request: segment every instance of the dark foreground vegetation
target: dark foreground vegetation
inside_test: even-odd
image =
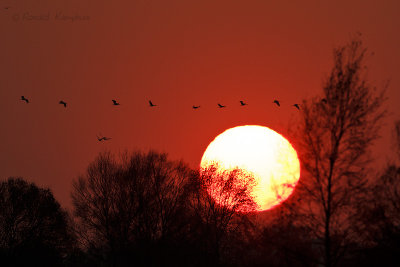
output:
[[[103,152],[89,165],[86,172],[74,181],[72,190],[73,210],[70,214],[60,207],[49,189],[41,188],[21,178],[9,178],[0,182],[0,266],[328,266],[400,266],[400,121],[395,124],[393,158],[383,170],[372,170],[373,160],[370,150],[378,136],[384,114],[384,90],[376,90],[365,80],[364,65],[365,50],[357,37],[349,44],[334,51],[334,66],[324,85],[321,95],[304,101],[300,108],[301,118],[290,136],[302,162],[301,179],[291,197],[281,205],[264,213],[254,213],[256,206],[249,193],[255,181],[239,170],[219,173],[216,166],[200,171],[192,170],[183,162],[169,160],[165,153],[135,151],[118,154]],[[220,198],[227,205],[218,205],[209,193]]]

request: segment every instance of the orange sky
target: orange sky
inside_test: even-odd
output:
[[[361,32],[365,46],[376,54],[368,57],[369,80],[379,88],[390,80],[388,107],[391,114],[383,131],[383,138],[378,144],[377,157],[384,159],[391,157],[389,127],[396,118],[400,119],[398,105],[400,98],[400,15],[400,2],[396,0],[386,1],[359,0],[355,1],[268,1],[264,0],[230,1],[160,1],[103,1],[62,0],[54,1],[2,0],[0,12],[0,126],[0,180],[12,176],[21,176],[42,186],[49,186],[63,205],[70,206],[71,181],[82,173],[98,152],[108,148],[114,151],[137,148],[146,150],[150,148],[169,153],[172,159],[185,159],[193,168],[198,165],[204,150],[214,137],[228,128],[245,124],[262,124],[284,134],[297,113],[292,104],[321,91],[322,82],[332,66],[332,49],[336,46],[346,43],[355,32]],[[99,143],[95,137],[99,133],[114,138],[108,142]],[[277,108],[272,102],[274,98],[281,99],[282,108]],[[32,103],[26,104],[19,100],[21,94],[30,99]],[[147,102],[150,99],[160,106],[150,109]],[[62,99],[69,104],[67,110],[57,103]],[[118,107],[112,106],[111,99],[116,99],[122,104]],[[218,102],[228,106],[222,110],[215,107]],[[240,107],[238,100],[248,102],[248,106]],[[62,16],[81,16],[74,21]],[[200,109],[192,110],[191,105],[201,105]]]

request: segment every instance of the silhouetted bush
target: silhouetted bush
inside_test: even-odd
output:
[[[50,190],[37,187],[34,183],[29,183],[21,178],[11,178],[0,183],[0,249],[1,265],[18,266],[61,266],[63,263],[63,259],[67,254],[72,244],[72,240],[69,234],[67,213],[61,209],[59,204],[54,198]]]
[[[378,177],[370,183],[369,191],[364,202],[359,204],[356,228],[362,238],[357,241],[358,249],[354,251],[354,255],[363,266],[400,266],[400,231],[400,168],[399,164],[400,156],[400,121],[395,122],[394,141],[394,146],[397,158],[393,158]]]

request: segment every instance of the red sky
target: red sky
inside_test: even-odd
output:
[[[50,186],[59,202],[70,208],[71,181],[84,172],[88,164],[101,150],[152,149],[169,153],[171,159],[183,159],[193,167],[197,167],[203,152],[216,135],[231,127],[247,124],[264,125],[284,134],[297,115],[296,109],[290,105],[321,92],[321,86],[332,65],[332,51],[334,47],[345,44],[357,32],[361,32],[364,44],[374,55],[368,57],[368,80],[380,88],[390,79],[387,107],[391,113],[375,151],[377,158],[384,161],[390,158],[390,128],[394,119],[400,119],[398,105],[400,98],[400,15],[400,2],[396,0],[386,1],[359,0],[355,1],[269,1],[263,0],[235,1],[191,1],[187,0],[171,1],[98,1],[66,0],[53,1],[2,0],[0,12],[0,126],[0,180],[12,176],[21,176],[42,186]],[[95,137],[100,133],[113,139],[99,143]],[[22,94],[31,100],[28,105],[19,100]],[[68,103],[67,110],[57,103],[62,99]],[[277,108],[272,102],[276,98],[281,101],[281,108]],[[119,107],[112,106],[111,98],[121,102]],[[147,107],[150,99],[159,106],[155,108]],[[248,102],[248,106],[240,108],[239,99]],[[81,16],[73,22],[63,16]],[[227,109],[217,109],[217,102],[226,105]],[[192,110],[191,105],[201,105],[200,109]]]

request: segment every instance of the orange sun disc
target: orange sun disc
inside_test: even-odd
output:
[[[300,177],[300,163],[296,152],[288,140],[276,132],[267,127],[255,125],[246,125],[228,129],[216,137],[209,145],[203,155],[200,166],[203,169],[214,164],[227,171],[238,168],[254,177],[256,184],[251,191],[251,196],[258,206],[258,211],[262,211],[270,209],[286,200],[293,191]],[[214,200],[220,204],[218,198]]]

